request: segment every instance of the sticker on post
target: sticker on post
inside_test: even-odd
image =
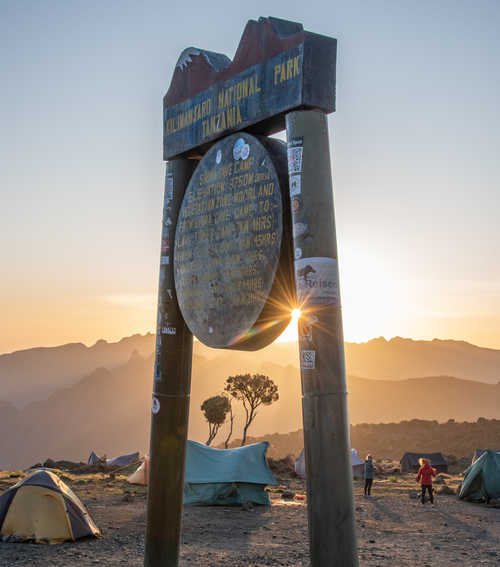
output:
[[[297,196],[297,195],[301,194],[301,175],[297,174],[295,175],[291,175],[290,178],[290,193],[291,197]]]
[[[295,174],[302,172],[303,145],[303,138],[296,138],[289,141],[287,145],[288,167],[289,176]]]
[[[169,335],[176,335],[176,329],[175,327],[167,326],[163,326],[161,330],[162,334]]]
[[[172,174],[168,174],[166,175],[165,186],[165,196],[164,201],[167,202],[172,200],[173,199],[174,189],[174,183],[173,176]]]
[[[152,401],[152,413],[156,415],[160,410],[160,403],[159,399],[155,396],[153,396]]]
[[[315,357],[316,351],[314,350],[302,350],[301,353],[301,369],[315,369]]]
[[[169,253],[170,249],[170,239],[165,237],[163,239],[162,237],[161,251],[161,255],[165,255]]]
[[[339,305],[340,301],[337,260],[333,258],[323,257],[313,257],[311,258],[302,258],[295,261],[296,286],[298,299],[301,305]]]
[[[306,223],[298,222],[294,224],[293,225],[293,235],[295,239],[304,235],[308,232],[308,226]]]

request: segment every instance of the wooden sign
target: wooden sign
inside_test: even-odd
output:
[[[265,346],[274,340],[289,323],[292,306],[290,301],[293,279],[285,144],[276,140],[258,138],[246,133],[240,133],[225,138],[212,146],[195,169],[185,193],[178,216],[175,238],[174,271],[176,294],[183,317],[192,333],[209,347],[253,350]]]
[[[186,48],[179,58],[170,87],[164,98],[163,124],[164,128],[164,160],[182,155],[186,157],[203,155],[213,141],[236,131],[246,130],[254,134],[269,135],[285,128],[284,113],[294,109],[317,109],[329,114],[335,110],[335,82],[336,40],[303,30],[302,24],[274,18],[261,18],[257,21],[251,20],[246,25],[233,61],[224,55],[195,48]]]

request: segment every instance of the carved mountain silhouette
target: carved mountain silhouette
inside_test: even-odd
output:
[[[236,52],[233,62],[225,55],[190,46],[182,52],[176,65],[170,86],[164,98],[164,107],[172,106],[190,98],[219,81],[223,81],[236,75],[245,69],[287,50],[303,42],[305,33],[302,24],[270,17],[257,20],[249,20],[246,25]]]

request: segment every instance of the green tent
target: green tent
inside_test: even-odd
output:
[[[500,452],[488,450],[483,453],[464,473],[464,479],[459,494],[459,498],[475,502],[488,502],[492,499],[500,499]]]
[[[233,449],[224,450],[211,448],[197,442],[187,441],[187,447],[184,498],[184,505],[219,505],[228,506],[241,504],[247,502],[264,505],[270,505],[269,495],[265,490],[266,485],[276,485],[276,481],[266,461],[266,452],[269,444],[264,442]]]

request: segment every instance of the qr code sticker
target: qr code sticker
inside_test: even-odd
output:
[[[288,169],[290,175],[300,173],[302,170],[302,165],[303,147],[289,147],[287,151],[288,153]]]
[[[315,367],[315,351],[313,350],[302,350],[301,353],[301,368],[304,369],[314,369]]]

